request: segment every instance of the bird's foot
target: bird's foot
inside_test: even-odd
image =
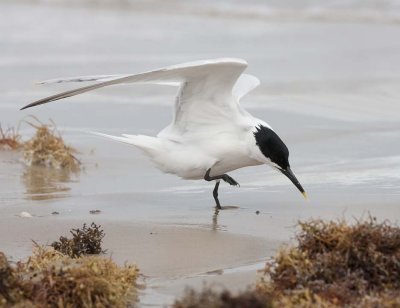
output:
[[[240,188],[240,184],[230,176],[227,174],[223,174],[222,177],[223,180],[233,186],[239,186]]]
[[[215,180],[219,180],[221,179],[233,186],[240,186],[240,184],[230,176],[228,174],[224,174],[216,176],[210,176],[211,167],[206,172],[204,179],[207,181]]]

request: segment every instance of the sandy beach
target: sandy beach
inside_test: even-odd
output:
[[[379,15],[372,21],[370,11],[353,9],[355,14],[326,19],[309,15],[273,14],[259,9],[256,17],[241,11],[238,3],[235,12],[208,3],[207,9],[196,11],[196,2],[187,4],[181,10],[160,6],[158,11],[147,5],[127,8],[109,5],[50,3],[0,3],[0,10],[8,13],[0,20],[0,124],[14,126],[30,114],[43,121],[53,120],[67,143],[77,148],[84,170],[76,175],[28,167],[23,162],[21,154],[9,151],[0,151],[0,248],[14,261],[25,258],[32,250],[32,240],[42,244],[49,244],[72,229],[93,221],[102,225],[106,234],[104,245],[110,256],[119,263],[129,262],[138,264],[147,288],[141,291],[140,306],[167,306],[189,286],[199,289],[205,283],[234,290],[245,289],[257,281],[257,273],[280,246],[293,240],[298,219],[320,218],[352,220],[370,215],[397,223],[400,219],[400,142],[400,40],[400,25],[393,13],[389,20]],[[220,201],[231,208],[215,214],[212,193],[213,184],[202,181],[184,181],[156,170],[138,149],[90,135],[88,130],[112,134],[128,133],[154,135],[170,122],[175,89],[164,86],[137,85],[112,87],[26,111],[18,111],[26,103],[74,87],[69,85],[36,86],[35,81],[64,76],[100,74],[135,73],[182,62],[223,56],[244,58],[250,63],[246,72],[260,77],[261,86],[243,99],[242,104],[253,114],[272,125],[289,147],[292,168],[311,198],[306,202],[287,179],[267,166],[252,167],[232,172],[232,176],[241,184],[240,188],[220,185]],[[22,121],[20,132],[25,140],[33,135],[33,128]],[[17,215],[24,211],[29,212],[33,218],[22,218]],[[101,210],[100,214],[90,214],[90,210]]]

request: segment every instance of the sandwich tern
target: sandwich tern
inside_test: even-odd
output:
[[[100,133],[95,134],[138,147],[148,156],[161,171],[174,174],[186,179],[202,179],[215,182],[213,193],[217,209],[222,209],[218,197],[218,190],[221,179],[231,185],[238,186],[238,182],[226,173],[243,167],[266,164],[279,171],[287,177],[307,199],[307,194],[291,170],[289,162],[289,150],[270,125],[247,112],[239,103],[241,98],[260,84],[256,77],[242,73],[247,67],[247,61],[233,58],[221,58],[180,64],[138,74],[88,76],[54,79],[41,82],[40,84],[70,82],[97,82],[91,85],[47,97],[24,106],[21,110],[83,93],[107,86],[119,84],[140,83],[167,84],[179,87],[172,122],[155,137],[140,135],[129,135],[113,136]]]

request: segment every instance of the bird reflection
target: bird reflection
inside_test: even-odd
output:
[[[215,231],[219,229],[218,222],[218,216],[220,209],[217,208],[216,207],[213,215],[212,218],[212,230]]]
[[[239,207],[237,206],[222,206],[220,209],[216,207],[214,213],[212,217],[212,230],[215,231],[220,231],[226,229],[226,226],[224,225],[219,225],[218,222],[219,212],[222,210],[232,210],[239,209]]]

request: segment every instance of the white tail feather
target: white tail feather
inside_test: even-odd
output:
[[[118,136],[115,136],[97,132],[89,132],[95,135],[111,139],[120,142],[128,144],[133,145],[143,150],[155,150],[160,148],[161,142],[158,138],[149,136],[141,135],[123,135],[122,137]]]

